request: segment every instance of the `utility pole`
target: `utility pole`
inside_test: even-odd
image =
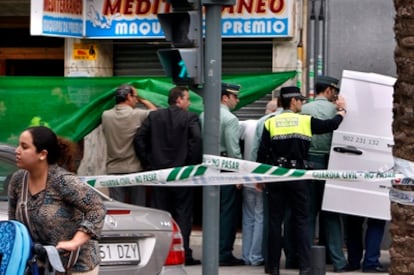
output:
[[[221,5],[215,4],[210,5],[206,5],[206,9],[205,56],[204,62],[205,68],[205,80],[203,92],[204,106],[204,122],[203,145],[205,154],[219,155],[219,149],[220,135],[219,131],[220,119],[220,109],[221,89],[222,67],[221,14]],[[220,186],[205,186],[203,189],[203,258],[202,275],[211,275],[218,274],[218,262],[219,242]]]
[[[204,78],[205,80],[203,92],[204,104],[204,139],[203,144],[205,154],[219,155],[220,137],[220,104],[221,94],[222,64],[221,11],[223,6],[231,6],[235,4],[235,0],[202,0],[203,4],[206,8],[205,31],[205,41]],[[217,275],[219,260],[218,256],[219,250],[220,194],[220,186],[205,186],[203,189],[203,260],[202,275]]]

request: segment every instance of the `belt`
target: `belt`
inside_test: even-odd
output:
[[[305,169],[309,167],[308,162],[305,160],[299,160],[291,159],[283,157],[280,157],[276,159],[277,165],[286,168],[290,168]]]

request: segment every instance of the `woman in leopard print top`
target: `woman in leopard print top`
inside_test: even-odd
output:
[[[23,182],[25,178],[28,182],[28,192],[27,206],[30,223],[27,227],[30,229],[33,241],[46,245],[54,245],[58,249],[69,251],[60,256],[65,267],[67,263],[70,252],[80,248],[78,260],[71,269],[72,274],[98,274],[100,261],[98,241],[104,222],[105,208],[101,199],[87,184],[80,181],[75,175],[58,165],[69,157],[64,153],[68,146],[47,127],[37,126],[26,129],[20,136],[19,144],[16,150],[16,162],[20,170],[16,171],[10,180],[8,193],[9,197],[9,207],[8,211],[9,219],[24,221],[16,211],[21,199]]]

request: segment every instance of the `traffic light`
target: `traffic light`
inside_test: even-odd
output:
[[[168,49],[163,49],[156,51],[161,63],[166,72],[167,76],[171,76],[173,81],[177,85],[188,85],[203,84],[204,80],[204,72],[203,58],[204,46],[203,39],[202,16],[201,6],[199,4],[190,2],[185,0],[168,0],[172,7],[172,12],[158,14],[157,16],[165,35],[167,41],[171,41],[172,47]]]

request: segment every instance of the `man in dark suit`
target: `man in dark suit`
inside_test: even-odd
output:
[[[136,152],[145,170],[155,170],[202,163],[202,145],[201,126],[198,116],[194,113],[187,111],[191,103],[188,88],[176,86],[170,90],[168,99],[169,107],[151,112],[137,132],[134,142]],[[193,217],[193,187],[163,187],[152,187],[152,207],[170,212],[180,228],[183,236],[186,261],[185,259],[185,265],[193,265],[200,264],[200,260],[195,260],[192,256],[192,251],[189,246]]]

